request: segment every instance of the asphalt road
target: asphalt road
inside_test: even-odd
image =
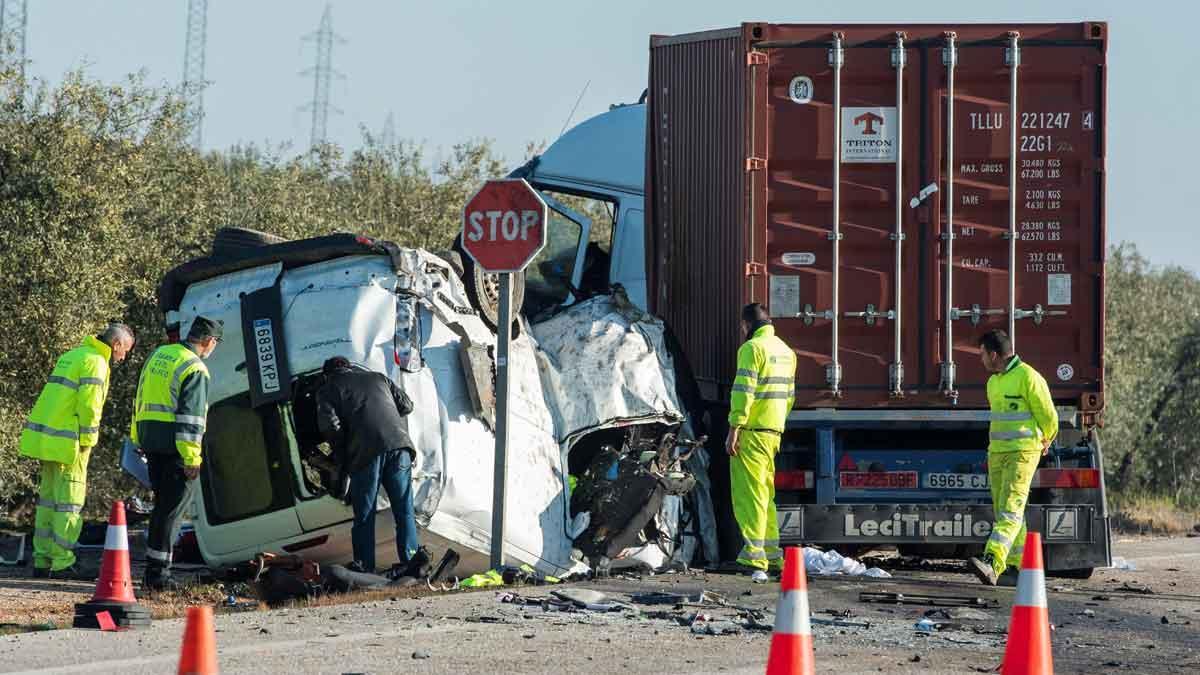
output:
[[[562,612],[498,602],[494,590],[321,607],[217,615],[219,661],[223,672],[349,673],[632,672],[703,672],[762,673],[769,646],[770,632],[745,629],[745,612],[727,607],[636,606],[638,611]],[[895,569],[893,580],[829,577],[809,580],[818,672],[980,672],[999,665],[1013,589],[984,589],[960,571]],[[1128,538],[1116,542],[1117,555],[1135,561],[1138,571],[1100,570],[1089,581],[1048,580],[1056,673],[1127,672],[1131,673],[1200,672],[1200,539]],[[0,672],[160,674],[176,668],[183,620],[158,621],[148,630],[120,633],[64,630],[0,637]],[[773,610],[777,586],[755,586],[739,576],[670,574],[574,585],[608,592],[613,599],[628,603],[631,593],[649,590],[707,590],[743,608]],[[933,619],[948,626],[932,634],[919,634],[912,627],[930,607],[868,604],[858,601],[862,591],[968,596],[998,601],[994,609],[952,610]],[[710,614],[714,620],[730,619],[742,632],[730,635],[695,634],[688,622],[697,612]],[[513,589],[522,597],[547,597],[550,587]]]

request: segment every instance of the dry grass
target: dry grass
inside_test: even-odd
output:
[[[1179,536],[1200,532],[1200,511],[1180,507],[1166,498],[1141,494],[1137,495],[1125,495],[1109,493],[1109,498],[1113,527],[1116,531],[1129,534],[1143,534]]]

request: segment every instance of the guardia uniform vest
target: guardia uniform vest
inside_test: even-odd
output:
[[[200,465],[201,445],[207,410],[180,410],[180,390],[185,380],[194,374],[207,378],[209,373],[201,358],[183,344],[175,343],[158,348],[150,357],[143,368],[140,378],[131,428],[131,439],[139,444],[139,422],[156,422],[173,424],[175,428],[174,439],[176,448],[187,466]]]

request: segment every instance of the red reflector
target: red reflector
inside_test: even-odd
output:
[[[848,454],[844,454],[838,465],[838,471],[857,471],[857,465]]]
[[[840,487],[851,489],[869,489],[916,488],[918,484],[918,473],[914,471],[898,471],[896,472],[840,472]]]
[[[356,238],[356,242],[362,245],[369,246],[373,246],[375,242],[373,238],[363,235],[357,235]]]
[[[797,490],[812,489],[814,484],[813,471],[800,471],[777,471],[775,475],[775,489],[792,490]]]
[[[1082,469],[1038,469],[1030,485],[1034,488],[1069,488],[1092,489],[1100,487],[1100,479],[1099,470],[1094,468],[1086,468]]]
[[[326,543],[328,539],[328,535],[323,535],[318,537],[287,545],[282,547],[285,551],[292,552],[320,546]]]

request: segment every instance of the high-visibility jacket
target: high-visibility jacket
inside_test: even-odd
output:
[[[731,408],[728,420],[731,427],[736,427],[783,432],[794,401],[796,360],[794,351],[775,335],[774,326],[768,325],[759,328],[738,350],[736,375],[731,393]]]
[[[1056,437],[1059,427],[1058,415],[1045,380],[1034,368],[1022,362],[1017,356],[1013,356],[1003,372],[992,374],[987,383],[987,393],[991,415],[989,452],[1041,451],[1043,447]]]
[[[201,464],[202,439],[206,424],[209,371],[199,356],[181,342],[159,347],[147,361],[141,372],[135,402],[130,434],[132,440],[148,452],[160,454],[175,451],[182,457],[185,466],[193,467]]]
[[[73,464],[81,447],[92,447],[97,444],[102,411],[109,387],[109,363],[111,356],[111,347],[93,336],[87,336],[80,346],[65,353],[58,360],[27,419],[19,440],[20,453],[28,457],[65,464]]]

